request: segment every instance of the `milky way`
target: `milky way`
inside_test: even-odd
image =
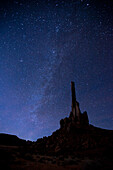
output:
[[[59,128],[59,120],[69,115],[71,108],[71,81],[75,81],[76,89],[76,94],[82,113],[85,109],[88,112],[90,123],[99,127],[109,129],[113,129],[113,91],[112,87],[113,81],[113,41],[112,37],[113,33],[113,17],[112,13],[113,5],[111,0],[93,0],[40,0],[25,1],[14,0],[8,1],[0,2],[0,132],[15,134],[19,137],[32,140],[36,140],[37,138],[50,135],[53,131]]]

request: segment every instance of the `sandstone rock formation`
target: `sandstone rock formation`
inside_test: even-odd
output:
[[[74,82],[71,82],[72,96],[72,110],[70,113],[69,117],[67,117],[63,119],[60,120],[60,129],[59,129],[50,136],[46,138],[45,136],[43,139],[38,139],[35,146],[40,154],[55,155],[72,155],[77,153],[77,151],[83,151],[91,149],[102,148],[107,148],[112,147],[113,150],[113,131],[106,130],[99,128],[93,126],[89,124],[89,121],[88,116],[86,111],[82,113],[81,112],[79,107],[79,103],[76,101],[75,88]]]
[[[72,98],[72,111],[70,113],[69,118],[61,119],[60,124],[60,128],[62,128],[60,129],[65,128],[66,131],[66,128],[69,132],[70,130],[70,128],[73,127],[79,128],[84,127],[84,128],[88,126],[89,124],[88,116],[86,111],[83,113],[81,113],[79,106],[79,104],[76,99],[75,90],[75,86],[74,82],[71,82]]]

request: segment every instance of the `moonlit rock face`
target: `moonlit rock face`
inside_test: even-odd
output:
[[[76,114],[78,118],[78,120],[80,120],[80,116],[81,112],[80,111],[79,104],[80,103],[76,102]]]
[[[0,1],[0,84],[0,132],[14,134],[25,139],[35,140],[41,137],[50,135],[54,130],[59,128],[59,120],[64,117],[68,116],[71,110],[71,97],[70,82],[73,80],[76,84],[76,91],[77,99],[80,103],[81,112],[87,110],[91,123],[99,127],[110,129],[113,129],[113,103],[113,87],[112,89],[113,73],[112,69],[113,63],[113,50],[112,45],[113,23],[112,0],[95,1],[73,0],[61,0],[57,1],[50,0],[44,1],[40,0],[24,1],[4,1]]]

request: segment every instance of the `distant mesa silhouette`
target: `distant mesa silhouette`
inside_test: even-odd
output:
[[[24,145],[26,142],[26,140],[20,139],[15,135],[6,134],[2,133],[0,133],[0,145],[14,146]]]

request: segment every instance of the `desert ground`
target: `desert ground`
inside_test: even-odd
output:
[[[93,170],[97,169],[108,170],[112,170],[113,168],[113,163],[112,150],[111,153],[107,150],[100,149],[84,151],[85,152],[78,152],[74,155],[63,155],[55,156],[39,155],[37,151],[34,153],[33,154],[32,148],[28,148],[20,146],[10,146],[0,145],[0,169],[3,170],[7,169],[8,170],[14,170],[12,169],[19,170],[64,170]]]

